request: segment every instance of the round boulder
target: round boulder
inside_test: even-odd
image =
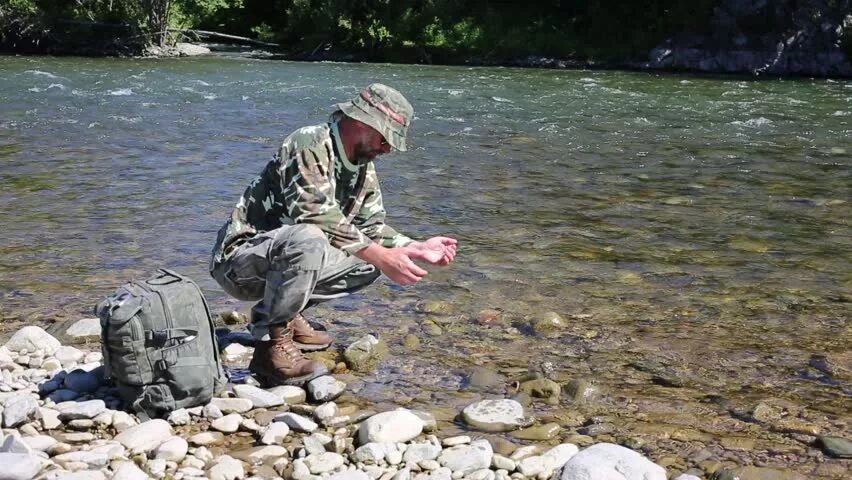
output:
[[[466,424],[478,430],[492,432],[502,432],[515,430],[525,425],[527,422],[524,415],[524,410],[522,405],[516,401],[508,399],[498,399],[496,400],[483,400],[467,406],[462,413],[462,418]]]

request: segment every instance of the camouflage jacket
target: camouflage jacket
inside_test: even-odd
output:
[[[346,156],[336,123],[299,128],[285,139],[277,155],[249,185],[219,233],[212,258],[214,264],[225,260],[235,248],[256,234],[292,224],[312,224],[322,228],[333,246],[349,253],[357,252],[375,242],[387,247],[404,246],[413,241],[385,224],[385,212],[378,180],[373,162],[358,165],[351,163]]]

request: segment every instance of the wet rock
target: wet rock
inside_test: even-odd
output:
[[[305,402],[307,398],[307,394],[305,390],[299,387],[293,386],[277,386],[266,390],[280,397],[281,397],[285,403],[289,405],[296,404],[300,404]]]
[[[561,430],[561,426],[556,423],[548,423],[518,430],[511,433],[511,436],[518,439],[527,440],[534,440],[543,441],[555,438]]]
[[[194,435],[188,439],[190,444],[203,447],[220,445],[224,443],[225,439],[224,435],[220,432],[202,432]]]
[[[525,408],[529,407],[532,403],[532,398],[529,394],[522,392],[518,392],[510,397],[510,399],[515,401],[522,405]]]
[[[346,384],[343,382],[338,380],[331,376],[327,375],[310,381],[307,386],[308,392],[312,399],[317,402],[327,402],[333,400],[342,395],[346,388]]]
[[[41,350],[46,355],[54,355],[61,346],[60,342],[41,328],[36,326],[26,326],[16,332],[5,345],[7,349],[13,352],[20,352],[23,350],[30,352]]]
[[[821,355],[813,355],[810,360],[811,366],[836,379],[843,380],[852,380],[852,351],[848,351],[841,352],[832,352]]]
[[[819,440],[825,453],[833,457],[840,458],[852,458],[852,441],[841,437],[827,436],[821,436]]]
[[[463,386],[464,389],[475,390],[483,390],[495,387],[502,387],[505,383],[505,378],[493,369],[485,366],[478,366],[473,368],[470,374],[465,379]]]
[[[723,469],[715,472],[712,478],[720,480],[727,478],[734,480],[806,480],[806,477],[794,472],[789,471],[785,471],[769,468],[765,468],[750,466],[728,470]]]
[[[132,453],[146,453],[156,448],[164,441],[172,436],[172,430],[170,425],[165,420],[159,419],[154,419],[126,429],[116,436],[114,440],[120,443]]]
[[[101,337],[101,327],[99,318],[84,318],[74,323],[65,331],[65,335],[70,339],[72,343],[87,341],[98,341]]]
[[[28,421],[38,412],[38,404],[35,398],[29,394],[18,394],[7,399],[3,405],[2,423],[4,427],[9,428],[15,427]]]
[[[3,467],[3,480],[30,480],[36,476],[40,471],[44,463],[42,459],[33,455],[14,453],[0,453],[0,463]]]
[[[416,351],[420,349],[421,345],[420,339],[416,335],[408,334],[403,338],[403,344],[407,350]]]
[[[567,327],[567,324],[561,316],[555,312],[544,312],[533,315],[529,320],[529,326],[535,334],[545,337],[555,335]]]
[[[423,333],[429,336],[436,337],[443,335],[443,329],[436,323],[430,320],[426,320],[422,324]]]
[[[487,468],[490,466],[493,454],[492,448],[489,442],[483,439],[475,441],[468,445],[461,445],[443,450],[437,460],[441,466],[449,468],[453,472],[460,472],[465,475],[477,470]]]
[[[276,394],[251,385],[243,384],[239,384],[237,385],[233,385],[233,390],[237,397],[250,400],[252,403],[253,408],[266,408],[278,406],[283,404],[284,400],[282,396]]]
[[[443,301],[428,301],[423,303],[419,306],[419,310],[424,313],[434,314],[438,314],[447,315],[453,313],[454,308],[449,302]]]
[[[386,343],[372,335],[368,334],[355,341],[344,350],[343,355],[345,363],[350,370],[357,372],[368,372],[373,370],[381,359],[388,355],[389,350]]]
[[[414,438],[422,432],[423,426],[423,422],[417,415],[406,409],[399,409],[377,414],[369,418],[360,425],[358,432],[360,444],[364,444],[372,442],[407,442]]]
[[[285,422],[272,422],[266,430],[261,438],[261,444],[270,445],[281,444],[290,432],[290,428]]]
[[[520,392],[526,393],[532,397],[545,399],[549,404],[558,404],[561,393],[561,386],[552,380],[545,378],[538,378],[530,380],[521,383],[519,387]]]
[[[618,445],[607,443],[600,443],[581,451],[570,458],[559,473],[559,480],[579,480],[605,478],[609,480],[667,480],[666,470],[650,461],[638,453]]]
[[[524,414],[523,408],[518,402],[506,399],[500,400],[483,400],[467,406],[462,413],[462,417],[466,424],[478,430],[493,432],[508,431],[516,430],[527,423]]]
[[[755,444],[755,440],[748,437],[743,437],[729,436],[720,438],[720,445],[727,450],[744,451],[749,451],[754,450]]]
[[[564,393],[566,398],[572,402],[582,404],[592,403],[600,397],[600,389],[589,381],[582,379],[573,379],[565,386]]]
[[[476,314],[476,322],[481,326],[487,326],[498,325],[502,323],[502,313],[500,310],[492,309],[484,309]]]
[[[58,418],[63,421],[70,421],[80,419],[91,419],[106,411],[105,403],[101,400],[96,399],[80,402],[69,402],[58,404],[55,407],[59,413]]]

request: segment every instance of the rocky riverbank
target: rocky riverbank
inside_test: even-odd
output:
[[[233,384],[207,405],[173,411],[168,418],[143,421],[125,412],[115,389],[104,377],[101,353],[64,344],[40,328],[31,326],[18,330],[0,350],[0,398],[3,437],[0,449],[1,479],[141,479],[148,478],[233,480],[247,478],[281,478],[299,480],[575,480],[600,478],[653,480],[710,478],[751,480],[806,478],[798,474],[753,466],[742,467],[705,456],[698,467],[678,468],[671,465],[691,461],[665,460],[668,470],[628,447],[605,442],[596,443],[593,438],[607,423],[594,423],[569,436],[557,436],[561,425],[536,421],[536,404],[560,402],[562,386],[546,378],[531,378],[519,384],[514,398],[494,398],[470,402],[453,421],[469,431],[465,435],[445,435],[431,411],[401,408],[378,413],[361,404],[347,392],[347,384],[331,375],[313,380],[303,388],[287,386],[263,389],[251,383]],[[346,347],[335,371],[369,371],[388,353],[385,344],[368,335]],[[71,326],[64,335],[85,341],[97,339],[97,320],[85,319]],[[852,454],[849,440],[825,436],[821,441],[827,454],[845,458]],[[224,349],[226,361],[233,366],[243,363],[252,350],[235,342]],[[594,395],[594,387],[575,382],[565,386],[572,396]],[[472,374],[469,383],[480,384],[491,382],[487,368]],[[540,318],[538,329],[550,328],[560,321],[558,317]],[[481,316],[484,323],[490,318],[486,311]]]

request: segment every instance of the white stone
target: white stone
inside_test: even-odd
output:
[[[75,339],[99,339],[101,335],[101,327],[99,318],[84,318],[76,322],[67,329],[65,333],[68,336]],[[74,344],[78,342],[70,342]]]
[[[516,465],[515,461],[510,458],[504,456],[499,454],[495,453],[492,458],[492,467],[498,470],[505,470],[511,472],[516,469]]]
[[[64,368],[69,368],[74,366],[84,358],[85,353],[75,347],[69,346],[60,346],[54,354],[54,357],[61,363]]]
[[[395,474],[394,475],[391,480],[411,480],[411,472],[410,468],[406,467],[401,469]]]
[[[336,417],[338,414],[339,409],[335,402],[327,402],[323,404],[318,406],[314,411],[314,418],[321,423],[324,423],[330,419]]]
[[[248,348],[240,344],[236,343],[231,343],[223,350],[223,354],[228,357],[233,358],[237,358],[248,353]]]
[[[114,412],[110,410],[106,410],[92,418],[93,422],[97,425],[101,427],[107,427],[112,425]]]
[[[52,437],[47,435],[38,435],[36,436],[32,436],[22,437],[22,441],[24,441],[28,446],[34,450],[41,451],[43,452],[48,450],[59,442]]]
[[[133,417],[127,413],[122,411],[114,411],[112,418],[112,426],[120,433],[137,424]]]
[[[3,480],[30,480],[37,475],[44,465],[44,461],[37,456],[17,453],[0,453],[0,463],[3,469]]]
[[[517,448],[509,457],[513,460],[518,461],[531,456],[539,454],[541,452],[541,448],[537,445],[530,445]]]
[[[80,419],[91,419],[107,410],[103,400],[96,399],[81,402],[71,401],[58,404],[54,407],[59,413],[59,419],[63,421],[68,421]]]
[[[137,466],[134,462],[128,461],[124,461],[119,463],[111,480],[148,480],[148,475]]]
[[[192,456],[202,462],[202,469],[206,465],[213,461],[215,457],[211,451],[203,446],[201,446],[196,448]]]
[[[97,365],[102,363],[103,359],[103,354],[99,351],[95,351],[93,352],[88,352],[85,356],[83,360],[83,364],[93,364]]]
[[[3,426],[7,428],[15,427],[27,421],[38,412],[38,404],[35,398],[29,394],[18,394],[7,399],[3,405]]]
[[[211,432],[202,432],[194,435],[189,439],[189,443],[200,446],[209,446],[218,445],[224,442],[224,435],[219,432]]]
[[[280,396],[257,387],[245,384],[238,384],[233,386],[233,390],[237,397],[250,400],[254,408],[266,408],[278,406],[284,404],[284,399]]]
[[[23,441],[22,437],[19,436],[17,432],[13,430],[13,433],[5,438],[0,446],[0,452],[5,453],[18,453],[30,455],[34,452],[29,444]],[[0,433],[0,438],[2,438],[2,433]]]
[[[49,372],[54,372],[63,368],[61,361],[55,358],[51,357],[44,360],[40,366],[43,369]]]
[[[266,390],[280,397],[287,404],[300,404],[306,402],[307,394],[305,390],[299,387],[293,386],[277,386]]]
[[[355,470],[351,471],[340,472],[335,474],[331,476],[328,480],[370,480],[366,473],[361,471]]]
[[[423,426],[422,420],[407,409],[398,409],[377,414],[364,421],[359,428],[359,439],[361,444],[372,442],[386,443],[393,442],[407,442],[418,436],[422,432]]]
[[[207,54],[211,53],[211,50],[207,47],[200,45],[182,42],[178,42],[175,46],[177,51],[180,56],[195,56]]]
[[[250,411],[253,406],[252,401],[244,398],[218,398],[214,397],[210,403],[214,405],[220,409],[222,413],[226,414],[237,413],[244,413]]]
[[[666,470],[633,450],[617,445],[609,443],[600,443],[581,451],[575,455],[564,465],[559,475],[560,480],[667,480]]]
[[[384,460],[387,450],[386,444],[374,442],[370,442],[363,445],[356,449],[352,455],[352,459],[357,462],[368,464],[378,464]]]
[[[345,391],[346,387],[345,383],[336,379],[329,375],[325,375],[310,381],[307,385],[308,392],[313,400],[317,402],[327,402],[333,400],[341,395]]]
[[[466,474],[480,469],[489,468],[493,454],[492,448],[490,444],[487,440],[482,439],[475,441],[468,445],[461,445],[443,450],[437,460],[443,466],[448,468],[454,472],[462,472]]]
[[[208,473],[210,480],[238,480],[245,477],[245,472],[241,462],[228,455],[222,455],[218,460],[216,464],[210,469]]]
[[[60,342],[41,328],[36,326],[26,326],[16,332],[4,346],[12,352],[20,352],[25,349],[28,352],[33,352],[37,350],[42,350],[45,355],[54,355],[61,346]]]
[[[402,462],[403,458],[403,450],[400,450],[397,445],[393,444],[388,444],[388,450],[386,453],[385,459],[388,464],[393,466],[398,465]]]
[[[239,453],[239,458],[251,464],[257,464],[264,463],[267,459],[284,457],[288,455],[288,451],[285,447],[277,445],[266,445],[268,446],[253,447]]]
[[[423,443],[413,443],[408,446],[403,456],[403,461],[407,463],[412,462],[417,463],[424,460],[435,460],[442,451],[441,447],[428,442]]]
[[[684,473],[683,473],[674,478],[673,480],[700,480],[702,479],[696,476]]]
[[[294,460],[293,465],[292,478],[295,480],[308,480],[314,477],[311,473],[310,470],[303,459]]]
[[[154,458],[170,461],[180,462],[186,457],[188,449],[188,442],[180,436],[173,436],[161,444],[155,449]]]
[[[201,413],[203,417],[208,419],[213,420],[220,418],[224,416],[224,414],[218,406],[214,404],[210,403],[210,404],[205,405],[202,409]]]
[[[110,461],[120,457],[124,457],[126,451],[125,447],[120,444],[116,442],[109,442],[104,444],[93,447],[90,451],[93,452],[106,454]]]
[[[90,467],[98,468],[106,466],[109,462],[109,458],[106,454],[102,453],[87,451],[73,451],[52,457],[53,461],[61,465],[65,465],[71,463],[84,463]]]
[[[495,480],[495,473],[489,469],[481,469],[470,473],[464,477],[468,480]]]
[[[471,438],[468,436],[456,436],[454,437],[450,437],[443,439],[441,443],[445,447],[451,447],[459,445],[468,444],[471,442]]]
[[[306,436],[302,439],[304,446],[305,450],[308,455],[313,454],[317,454],[322,453],[326,451],[324,444],[319,438],[314,435]]]
[[[148,461],[146,466],[151,476],[157,479],[164,478],[166,473],[167,467],[167,461],[163,459],[155,459]]]
[[[533,477],[547,470],[546,462],[542,456],[530,456],[519,461],[517,465],[517,470],[526,477]]]
[[[211,424],[211,428],[226,433],[233,433],[237,431],[243,419],[241,415],[234,413],[215,420]]]
[[[545,468],[543,473],[549,477],[556,470],[560,468],[580,451],[576,445],[565,443],[552,448],[543,454],[542,457],[545,463]]]
[[[345,460],[342,455],[332,452],[324,452],[324,453],[307,456],[304,460],[306,465],[312,474],[320,474],[332,471],[343,465]]]
[[[525,424],[525,419],[523,406],[516,401],[509,399],[497,399],[495,400],[483,400],[467,406],[462,412],[462,419],[470,426],[479,430],[491,432],[498,432],[515,430]]]
[[[290,432],[290,428],[285,422],[271,422],[261,438],[261,443],[267,445],[272,445],[281,444]]]
[[[134,454],[139,453],[146,453],[156,448],[164,441],[172,436],[172,430],[170,425],[165,420],[159,419],[153,419],[135,426],[127,428],[116,436],[114,440],[120,443]]]
[[[284,422],[293,430],[301,432],[310,433],[317,429],[318,425],[314,422],[306,417],[290,412],[286,412],[277,416],[272,420],[275,422]]]
[[[186,409],[182,408],[181,409],[175,410],[170,413],[167,420],[170,424],[176,426],[189,424],[191,420],[189,412]]]

